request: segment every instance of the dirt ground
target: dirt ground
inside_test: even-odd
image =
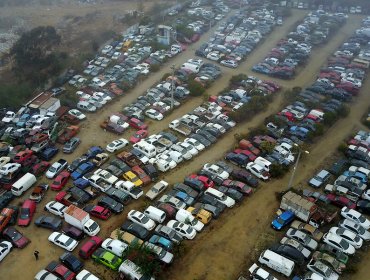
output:
[[[234,280],[257,253],[253,250],[262,233],[270,231],[269,223],[278,205],[274,192],[283,190],[287,184],[288,176],[282,179],[263,184],[251,198],[247,199],[239,206],[225,212],[223,216],[213,222],[193,241],[185,242],[185,253],[176,259],[173,265],[166,269],[163,279],[174,280],[214,279],[221,280]],[[56,260],[63,250],[49,243],[47,238],[51,231],[39,229],[32,226],[20,230],[33,240],[25,249],[13,251],[2,263],[2,279],[29,279],[52,260]],[[303,158],[296,174],[295,184],[304,183],[336,149],[339,143],[353,130],[361,127],[359,119],[369,106],[369,99],[364,89],[361,95],[353,103],[350,115],[345,119],[340,120],[328,131],[323,139],[311,148],[309,157]],[[91,145],[104,145],[118,137],[102,130],[97,125],[111,113],[120,110],[124,105],[132,102],[148,88],[162,77],[163,73],[169,72],[172,64],[178,66],[185,60],[194,56],[194,51],[202,42],[198,42],[162,68],[162,72],[153,74],[127,95],[96,114],[91,114],[83,125],[81,135],[83,142],[73,155],[64,157],[69,161],[85,151]],[[235,144],[234,134],[244,132],[262,123],[265,117],[280,110],[283,99],[282,94],[276,96],[274,102],[262,113],[233,129],[213,146],[191,161],[184,164],[162,177],[170,183],[177,182],[188,174],[197,170],[205,163],[218,159]],[[305,11],[296,11],[282,26],[277,28],[266,40],[236,71],[223,67],[223,76],[210,87],[206,94],[216,94],[227,85],[231,76],[239,73],[260,76],[250,71],[253,64],[261,60],[277,41],[291,30],[297,21],[305,16]],[[360,24],[361,17],[351,17],[350,21],[323,47],[314,51],[306,68],[292,81],[277,81],[287,87],[306,86],[314,80],[319,69],[326,59]],[[155,133],[167,127],[168,123],[202,103],[202,98],[192,98],[161,122],[149,122],[150,133]],[[107,237],[113,229],[120,226],[124,220],[129,209],[141,209],[145,204],[143,199],[130,204],[122,214],[113,217],[107,222],[98,221],[102,228],[100,236]],[[105,279],[112,279],[116,274],[109,271],[100,265],[96,266],[92,261],[88,261],[85,268]],[[55,193],[50,191],[37,210],[36,216],[46,213],[41,209],[45,203],[51,200]],[[363,267],[353,279],[367,279],[368,268]],[[40,251],[40,259],[36,262],[33,256],[34,249]],[[122,136],[128,138],[134,131],[129,131]],[[369,79],[362,88],[367,89],[370,85]],[[211,35],[209,33],[202,37],[203,42]],[[26,277],[20,272],[20,268],[24,269]],[[368,253],[366,260],[370,258]]]

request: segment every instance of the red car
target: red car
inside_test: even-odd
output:
[[[47,265],[46,270],[54,274],[64,280],[70,280],[75,279],[76,274],[63,265],[55,261],[52,261]]]
[[[11,226],[5,229],[2,234],[4,238],[10,241],[15,247],[20,248],[24,248],[29,242],[30,244],[30,240],[21,234],[18,230]]]
[[[143,185],[146,185],[150,183],[151,181],[151,179],[144,170],[137,165],[131,168],[131,169],[139,178],[143,183]]]
[[[137,131],[134,135],[130,137],[129,141],[132,143],[136,143],[140,141],[144,138],[148,136],[148,131],[146,130],[141,130]]]
[[[260,154],[260,150],[253,145],[250,141],[243,139],[239,142],[239,148],[247,150],[249,150],[254,154],[257,156]]]
[[[37,163],[32,167],[31,172],[33,174],[36,176],[40,176],[44,174],[47,169],[49,168],[50,164],[49,162],[45,161],[40,161],[42,162]]]
[[[224,186],[230,188],[232,188],[240,192],[244,195],[248,196],[252,194],[253,193],[253,189],[244,183],[243,182],[227,179],[221,184]]]
[[[41,133],[37,133],[30,137],[27,137],[25,140],[25,144],[28,145],[35,143],[38,143],[43,141],[49,139],[49,136],[47,134]]]
[[[332,204],[342,208],[343,207],[345,206],[351,209],[355,209],[356,208],[356,204],[354,203],[346,197],[342,196],[338,196],[334,194],[328,194],[326,197],[330,202]]]
[[[66,171],[63,171],[56,177],[50,186],[52,190],[59,191],[66,185],[70,176],[70,172]]]
[[[88,241],[83,244],[79,252],[79,256],[84,259],[88,259],[93,253],[96,249],[100,247],[100,245],[104,242],[102,241],[104,240],[97,236],[92,236]]]
[[[188,176],[190,177],[188,178],[196,179],[202,182],[205,188],[213,188],[214,186],[214,182],[207,177],[202,175],[192,174]]]
[[[242,154],[246,155],[249,159],[250,161],[254,161],[257,158],[255,154],[254,154],[249,150],[240,149],[236,149],[235,148],[234,153],[238,154]]]
[[[36,202],[29,199],[25,200],[20,210],[20,213],[18,219],[18,226],[28,226],[30,223],[35,212],[36,208]]]
[[[24,162],[33,155],[33,151],[28,149],[26,149],[26,150],[18,152],[13,159],[13,162],[23,164],[23,162]]]
[[[129,125],[134,128],[137,129],[142,130],[146,130],[148,128],[147,124],[144,123],[138,119],[134,118],[131,118],[129,122]]]
[[[107,220],[111,215],[111,211],[107,208],[97,205],[88,205],[84,207],[84,210],[93,216],[103,220]]]

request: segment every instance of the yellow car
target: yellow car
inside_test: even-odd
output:
[[[140,187],[144,184],[143,183],[136,174],[131,171],[129,171],[123,174],[123,178],[128,181],[131,181],[136,187]]]
[[[203,209],[199,208],[198,209],[193,207],[188,207],[186,210],[192,214],[193,216],[194,217],[200,221],[204,224],[206,225],[207,224],[211,221],[212,217],[212,213],[209,212]]]

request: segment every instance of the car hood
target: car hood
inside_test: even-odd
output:
[[[282,226],[276,219],[272,221],[272,227],[278,230],[279,230],[283,227]]]
[[[18,219],[18,226],[28,226],[30,222],[31,219],[29,218],[25,219]]]
[[[319,187],[322,183],[322,182],[314,178],[312,178],[309,182],[309,184],[313,185],[311,186]]]

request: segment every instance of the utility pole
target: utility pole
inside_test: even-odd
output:
[[[174,63],[171,67],[172,72],[171,83],[171,110],[173,109],[174,105],[174,83],[175,71],[175,67]]]
[[[305,154],[309,154],[309,152],[305,150],[306,151],[302,151],[302,149],[296,144],[294,144],[294,146],[298,147],[299,150],[297,158],[290,178],[289,181],[287,189],[289,189],[293,186],[292,185],[295,175],[298,165],[299,161],[301,157],[302,152],[307,153]]]

